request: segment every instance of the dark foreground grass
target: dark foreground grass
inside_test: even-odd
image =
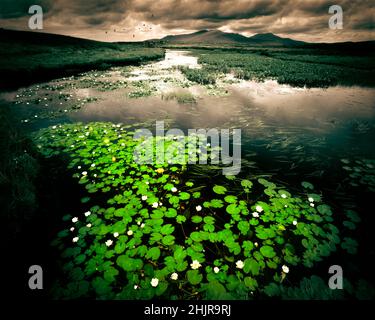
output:
[[[340,54],[336,51],[325,50],[323,53],[318,50],[307,49],[291,50],[281,50],[265,49],[253,51],[249,50],[224,50],[216,49],[214,50],[195,50],[194,54],[199,55],[199,62],[205,66],[200,72],[206,78],[211,74],[221,72],[228,73],[233,72],[236,77],[247,80],[253,80],[262,81],[266,79],[274,79],[283,84],[287,84],[298,87],[326,87],[336,85],[359,85],[371,87],[375,87],[375,57],[373,53],[369,52],[366,54],[356,54],[352,52],[350,54]]]
[[[9,229],[3,229],[0,237],[3,241],[8,240],[17,234],[19,228],[32,216],[36,206],[35,186],[34,182],[38,172],[38,163],[30,151],[33,149],[31,140],[25,135],[14,124],[15,121],[12,116],[10,109],[1,105],[0,112],[0,199],[1,212],[0,219],[2,222],[6,221]],[[8,236],[3,238],[4,234]]]
[[[110,43],[106,43],[88,40],[55,35],[25,32],[20,32],[4,30],[0,30],[0,89],[15,88],[23,85],[27,85],[35,82],[69,75],[93,69],[103,69],[117,65],[126,65],[139,64],[147,61],[161,59],[164,55],[164,49],[146,47],[148,44]]]
[[[30,138],[28,132],[14,124],[17,122],[12,108],[0,104],[0,223],[1,227],[0,238],[0,251],[5,258],[4,263],[0,263],[0,273],[8,275],[2,280],[2,289],[6,297],[10,299],[23,299],[47,297],[51,281],[54,276],[56,254],[50,249],[51,236],[55,233],[54,229],[58,224],[64,212],[72,210],[71,207],[64,205],[68,202],[61,196],[62,192],[71,191],[70,198],[77,194],[77,189],[71,185],[70,176],[65,174],[54,178],[53,172],[61,170],[60,163],[45,161],[38,156],[37,147]],[[45,271],[43,280],[44,290],[30,290],[28,286],[29,275],[28,271],[30,266],[35,264],[41,265]]]

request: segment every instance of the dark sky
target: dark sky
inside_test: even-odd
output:
[[[221,0],[84,0],[0,0],[0,27],[22,30],[28,30],[28,7],[34,4],[40,4],[44,11],[44,32],[57,33],[105,41],[141,40],[159,38],[171,34],[189,33],[203,29],[219,29],[226,32],[234,32],[249,36],[258,33],[270,32],[295,39],[314,42],[327,42],[350,41],[375,40],[375,0],[337,0],[332,1],[322,0]],[[344,12],[344,28],[340,30],[329,30],[328,25],[329,16],[328,9],[331,4],[341,5]]]

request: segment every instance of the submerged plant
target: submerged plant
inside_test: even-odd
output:
[[[343,169],[348,172],[350,180],[349,184],[354,187],[363,187],[367,188],[371,192],[375,192],[375,160],[369,159],[361,159],[352,161],[347,159],[340,159],[343,165]]]

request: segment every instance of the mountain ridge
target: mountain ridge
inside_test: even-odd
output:
[[[219,30],[210,30],[204,29],[193,33],[178,35],[170,35],[160,39],[169,43],[180,43],[178,44],[187,43],[196,43],[219,44],[244,44],[253,45],[282,46],[297,46],[306,44],[306,42],[290,39],[292,38],[284,38],[276,35],[272,33],[265,33],[257,34],[253,36],[249,37],[240,34],[234,33],[229,33],[223,32]]]

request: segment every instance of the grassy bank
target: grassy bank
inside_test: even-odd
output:
[[[126,65],[139,64],[146,61],[161,59],[164,55],[164,49],[146,47],[146,44],[134,43],[136,44],[107,43],[56,35],[36,33],[0,30],[0,89],[14,88],[39,81],[51,79],[57,77],[61,77],[93,69],[102,69],[117,65]]]
[[[67,211],[72,210],[70,205],[78,206],[73,200],[68,202],[60,195],[70,190],[69,198],[77,194],[77,189],[70,184],[70,176],[65,174],[54,177],[54,171],[63,172],[59,162],[46,161],[38,156],[37,148],[27,132],[15,125],[16,121],[12,109],[1,104],[0,111],[0,221],[2,227],[0,235],[0,249],[7,261],[0,266],[0,274],[8,274],[2,283],[2,288],[8,298],[24,298],[47,297],[51,281],[54,276],[56,254],[50,248],[51,237],[61,216]],[[44,281],[44,289],[37,293],[28,288],[28,268],[35,263],[43,266],[43,270],[47,270]]]
[[[337,50],[324,50],[303,49],[293,50],[282,49],[243,50],[224,50],[216,49],[214,50],[194,50],[194,54],[199,56],[199,62],[205,66],[199,71],[198,84],[201,78],[206,78],[221,72],[228,73],[232,72],[236,77],[247,80],[257,80],[262,81],[266,79],[274,79],[281,83],[299,87],[325,87],[335,85],[359,85],[375,87],[375,58],[373,54],[365,54],[362,52],[356,55],[352,52],[339,54]]]
[[[31,141],[14,125],[14,120],[10,110],[3,106],[0,109],[0,149],[1,153],[0,162],[0,188],[1,220],[8,222],[9,230],[3,230],[2,235],[7,234],[7,237],[2,240],[10,239],[18,232],[17,228],[30,218],[33,214],[33,209],[36,203],[34,181],[38,171],[38,163],[30,152],[33,149]]]

